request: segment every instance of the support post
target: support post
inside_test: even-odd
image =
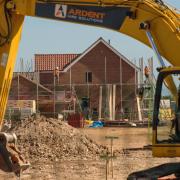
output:
[[[144,71],[143,65],[144,67],[143,62],[143,57],[139,59],[139,63],[140,69],[139,78],[140,76],[139,81],[140,87],[142,87],[144,82],[143,75],[143,69]]]
[[[137,95],[136,100],[137,98],[137,105],[138,113],[138,117],[139,121],[143,122],[142,121],[142,115],[140,103],[140,99]]]
[[[36,75],[36,113],[38,113],[39,109],[39,68]]]
[[[112,84],[109,84],[109,119],[112,120]]]
[[[99,93],[99,120],[102,119],[102,86],[100,86]]]
[[[116,106],[116,84],[114,84],[113,87],[113,97],[112,104],[113,102],[112,107],[112,120],[115,120],[115,116],[116,112],[115,108]]]
[[[20,90],[19,85],[19,71],[18,73],[18,88],[17,86],[18,92],[18,101],[19,99],[19,88]]]
[[[56,107],[56,102],[55,101],[56,97],[55,99],[56,87],[56,79],[54,74],[54,97],[53,95],[54,99],[53,97],[54,101],[54,109],[53,107],[54,111],[54,117],[55,119]]]
[[[122,95],[123,97],[122,87],[123,89],[122,76],[122,60],[120,57],[120,107],[121,117],[121,121],[124,117],[123,115],[124,113],[123,106]]]

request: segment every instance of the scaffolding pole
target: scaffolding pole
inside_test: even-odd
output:
[[[54,111],[54,117],[55,119],[56,108],[55,95],[55,90],[56,92],[55,86],[56,82],[55,84],[55,74],[54,77],[54,97],[53,95],[54,99],[54,109],[53,107]]]
[[[70,66],[70,92],[72,89],[72,75],[71,68],[71,64]]]
[[[124,110],[123,112],[122,98],[122,83],[123,85],[122,80],[122,60],[120,57],[120,105],[121,109],[120,107],[121,115],[121,121],[123,118],[123,114]]]
[[[134,83],[135,81],[134,90],[134,98],[133,105],[134,113],[134,117],[132,118],[136,119],[135,106],[136,96],[137,92],[136,94],[137,89],[137,85],[136,87],[137,81],[137,73],[135,68],[134,70],[134,74],[135,78]],[[134,63],[136,67],[136,59],[134,59]]]
[[[18,73],[18,88],[17,86],[18,90],[18,101],[19,99],[19,82],[20,84],[19,79],[19,71]]]
[[[113,120],[113,105],[112,107],[113,101],[113,96],[112,98],[113,90],[112,92],[113,88],[112,90],[112,84],[109,84],[109,119],[112,120]]]
[[[36,110],[37,114],[39,110],[39,70],[37,71],[36,80],[36,91],[37,89],[36,94],[36,100],[37,98],[36,102],[37,100]]]
[[[136,100],[137,98],[137,103],[138,115],[139,121],[142,121],[142,115],[140,103],[140,99],[137,95]]]
[[[102,86],[100,86],[99,93],[99,119],[102,119]]]
[[[53,82],[54,80],[53,85],[53,113],[55,119],[56,108],[54,107],[56,106],[55,103],[56,105],[55,98],[55,82],[56,72],[56,68],[55,59],[52,60],[54,60],[53,63],[54,67],[53,71],[54,69],[53,76]]]
[[[143,58],[142,56],[139,60],[140,71],[139,76],[139,81],[140,87],[144,84],[143,73],[143,68],[144,70],[143,65]]]
[[[105,74],[105,78],[104,76],[105,80],[105,85],[107,82],[107,60],[105,55],[105,72],[104,70]]]
[[[112,120],[115,120],[116,110],[115,111],[116,101],[116,85],[115,84],[111,87],[113,87],[113,91],[112,96],[113,96],[112,103]]]

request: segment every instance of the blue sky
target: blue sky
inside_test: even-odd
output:
[[[21,68],[19,66],[20,58],[24,58],[24,63],[29,62],[34,59],[34,54],[43,53],[81,53],[100,37],[104,38],[106,41],[111,40],[111,45],[128,58],[133,62],[137,62],[140,57],[144,57],[146,59],[153,56],[155,60],[156,58],[152,50],[141,43],[135,40],[117,32],[106,29],[89,26],[82,25],[49,20],[29,17],[26,17],[25,22],[23,28],[22,36],[19,48],[15,71],[17,71]],[[180,0],[164,0],[164,2],[167,2],[174,7],[180,10]],[[24,69],[26,68],[24,65]]]

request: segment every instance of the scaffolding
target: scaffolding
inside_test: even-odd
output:
[[[148,61],[148,65],[146,66],[144,66],[144,61],[142,57],[139,61],[140,69],[141,69],[140,73],[140,77],[139,78],[140,82],[139,91],[137,96],[138,112],[139,120],[142,121],[148,121],[149,124],[152,120],[153,108],[154,97],[155,89],[155,84],[156,82],[155,77],[153,73],[153,58],[149,58]],[[144,67],[148,68],[149,72],[148,76],[145,77],[144,74]]]
[[[123,78],[122,62],[120,59],[119,67],[120,71],[119,76],[119,82],[113,83],[107,83],[107,76],[106,72],[107,66],[105,56],[104,62],[105,60],[104,70],[105,74],[104,75],[105,82],[97,84],[91,83],[77,84],[73,84],[72,78],[71,69],[70,70],[69,82],[65,84],[60,83],[56,78],[54,72],[54,78],[52,84],[45,84],[43,85],[53,93],[47,93],[45,89],[40,88],[40,80],[39,72],[34,72],[33,81],[36,83],[35,96],[34,100],[36,100],[36,112],[40,112],[42,114],[47,116],[58,117],[58,114],[63,114],[65,118],[68,114],[78,112],[82,113],[87,114],[89,119],[111,120],[127,120],[132,122],[135,121],[142,121],[147,118],[150,119],[152,118],[152,111],[154,91],[154,79],[150,78],[148,82],[144,84],[143,63],[143,59],[139,60],[140,71],[138,74],[135,70],[134,81],[130,80],[129,82],[123,82]],[[150,90],[145,88],[143,101],[140,100],[138,94],[138,89],[142,87],[150,87]],[[18,77],[18,84],[17,88],[18,94],[18,100],[22,96],[21,85],[20,79]],[[89,99],[88,106],[87,108],[83,108],[83,98]],[[153,68],[152,57],[149,61],[149,67]],[[26,100],[25,94],[23,94]],[[150,75],[153,77],[153,74]]]

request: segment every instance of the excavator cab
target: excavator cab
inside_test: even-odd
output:
[[[154,104],[153,125],[153,144],[152,148],[153,152],[153,156],[158,157],[180,157],[180,67],[170,67],[166,68],[161,68],[157,80]],[[169,94],[171,90],[172,94]]]
[[[152,152],[154,157],[180,157],[180,85],[180,67],[169,67],[167,68],[161,68],[157,70],[159,70],[159,74],[157,79],[155,96],[154,100],[153,121],[152,123],[153,127],[153,131]],[[174,179],[180,179],[180,162],[174,163],[167,163],[150,168],[132,173],[128,176],[127,180],[144,179],[157,179],[161,178],[165,179],[169,179],[168,175],[174,175]]]

